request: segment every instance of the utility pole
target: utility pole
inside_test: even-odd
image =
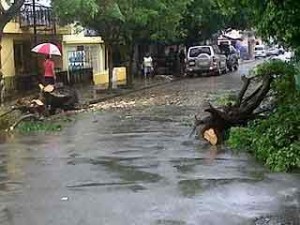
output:
[[[33,21],[34,37],[34,45],[38,44],[37,43],[37,34],[36,19],[36,0],[32,0],[33,7],[32,5],[33,13]]]
[[[32,4],[33,18],[33,46],[36,46],[37,44],[37,32],[36,15],[36,0],[32,0]],[[36,74],[40,73],[39,72],[38,60],[37,56],[34,56],[34,66]]]

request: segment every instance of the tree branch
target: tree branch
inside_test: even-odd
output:
[[[246,106],[248,101],[252,99],[261,89],[263,86],[262,84],[260,85],[248,96],[243,100],[242,99],[241,108],[242,108]]]
[[[270,86],[272,81],[272,77],[270,76],[266,76],[263,81],[262,87],[261,88],[253,98],[252,97],[253,101],[252,102],[247,104],[248,105],[241,109],[241,113],[244,114],[251,114],[261,103],[269,91],[270,90]]]
[[[12,4],[8,10],[4,10],[4,8],[2,12],[0,15],[0,32],[2,32],[6,24],[12,20],[17,14],[20,10],[20,9],[23,5],[25,1],[26,0],[15,0],[13,4]]]
[[[236,105],[238,108],[241,105],[242,101],[243,98],[250,84],[251,79],[245,78],[247,77],[244,77],[242,78],[243,82],[243,86],[240,92],[239,93]]]
[[[2,3],[0,3],[0,15],[2,15],[5,11],[3,7]]]
[[[33,114],[27,114],[29,115],[25,115],[23,116],[10,127],[10,131],[12,131],[23,121],[29,119],[34,119],[36,121],[41,121],[43,120],[39,117]]]

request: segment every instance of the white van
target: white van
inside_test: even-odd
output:
[[[260,57],[264,58],[267,57],[267,50],[265,45],[256,45],[254,49],[254,52],[255,58],[260,58]]]

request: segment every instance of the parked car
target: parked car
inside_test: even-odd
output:
[[[280,60],[286,62],[291,62],[289,61],[293,58],[294,54],[293,52],[288,52],[290,51],[286,52],[283,54],[276,56],[271,57],[271,60]]]
[[[265,58],[267,55],[267,51],[265,45],[256,45],[254,49],[254,52],[255,58]]]
[[[267,55],[268,56],[276,56],[280,55],[280,50],[278,48],[274,47],[273,47],[269,49],[268,48]]]
[[[187,75],[191,76],[195,74],[200,75],[204,73],[208,73],[216,75],[219,75],[227,72],[226,58],[225,54],[222,54],[218,46],[214,45],[215,46],[195,46],[191,47],[188,49],[186,71]]]

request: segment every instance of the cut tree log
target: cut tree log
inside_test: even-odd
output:
[[[204,136],[204,140],[205,139],[212,145],[217,145],[218,141],[218,138],[214,130],[212,129],[208,129],[210,130],[206,130],[203,135]]]
[[[71,110],[76,109],[76,105],[77,105],[79,101],[78,98],[78,94],[75,89],[74,89],[70,87],[67,87],[63,86],[65,87],[61,87],[55,88],[50,91],[43,92],[43,101],[46,106],[50,106],[49,110],[51,115],[54,114],[57,109],[67,110]]]

